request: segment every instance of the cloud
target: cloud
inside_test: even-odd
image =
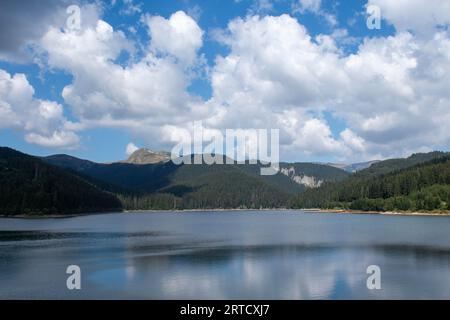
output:
[[[79,142],[79,138],[75,133],[68,131],[55,131],[49,136],[47,136],[35,133],[30,133],[25,136],[25,140],[29,143],[35,144],[46,147],[55,148],[73,148],[77,146]]]
[[[349,147],[352,150],[358,152],[364,152],[366,148],[364,139],[363,139],[357,135],[351,130],[347,128],[348,129],[346,129],[340,133],[340,136],[345,145]]]
[[[66,10],[70,5],[79,5],[79,1],[65,0],[2,0],[0,4],[0,60],[10,61],[18,63],[28,63],[33,61],[34,53],[42,37],[47,31],[50,26],[61,28],[65,28],[67,20],[69,16]],[[88,4],[83,7],[81,23],[84,26],[89,24],[98,17],[101,6],[94,4]]]
[[[381,38],[366,38],[355,53],[343,55],[333,37],[321,35],[313,39],[299,22],[286,14],[278,17],[267,16],[262,18],[257,16],[236,19],[230,22],[227,29],[218,39],[230,48],[229,54],[217,58],[211,74],[213,97],[209,103],[216,104],[218,112],[212,123],[228,126],[281,127],[285,150],[321,155],[327,153],[346,158],[368,158],[379,155],[383,157],[408,154],[416,150],[448,148],[450,140],[450,130],[442,123],[450,117],[450,102],[448,89],[450,77],[444,70],[450,70],[450,43],[448,31],[436,31],[427,38],[417,36],[408,32],[400,32],[393,36]],[[346,128],[336,136],[332,135],[328,124],[315,115],[324,111],[330,112],[347,124]]]
[[[16,61],[23,61],[29,58],[26,47],[29,42],[40,38],[48,26],[48,22],[55,19],[55,12],[57,12],[61,4],[56,1],[10,1],[6,0],[1,2],[0,7],[0,59],[12,59]]]
[[[222,42],[230,47],[230,54],[217,58],[211,73],[213,96],[209,103],[216,106],[217,113],[207,124],[225,127],[280,128],[284,148],[289,153],[322,155],[328,153],[342,154],[346,151],[345,142],[333,137],[327,123],[313,116],[310,112],[324,110],[326,105],[333,103],[336,93],[335,89],[347,81],[338,52],[331,46],[315,43],[305,28],[293,18],[287,15],[276,17],[269,16],[263,17],[254,16],[243,19],[238,18],[229,23],[227,32],[222,34]]]
[[[129,156],[139,149],[134,143],[131,142],[127,144],[125,153]]]
[[[138,14],[142,12],[142,3],[137,3],[137,4],[132,0],[123,0],[123,8],[119,12],[125,15],[133,15]]]
[[[342,103],[336,105],[335,110],[338,115],[346,119],[348,123],[359,135],[372,144],[371,148],[385,154],[393,153],[395,150],[407,153],[414,149],[423,147],[436,148],[447,146],[450,132],[442,127],[440,118],[448,118],[450,110],[450,101],[442,86],[449,84],[449,77],[441,73],[431,71],[427,66],[432,65],[439,70],[450,67],[449,55],[441,50],[432,52],[432,48],[443,48],[449,45],[448,35],[444,33],[437,33],[430,39],[420,39],[407,32],[403,32],[391,37],[368,39],[361,45],[358,53],[345,58],[344,69],[352,85],[351,90],[346,90],[346,96],[342,98]]]
[[[313,12],[314,13],[319,14],[321,9],[321,0],[299,0],[297,4],[297,8],[299,12],[304,13],[307,11]]]
[[[385,0],[369,0],[367,5],[375,5],[380,7],[382,18],[387,20],[395,26],[398,31],[412,30],[422,35],[425,35],[431,32],[434,32],[437,26],[448,26],[450,23],[450,2],[446,0],[422,1],[424,0],[399,0],[395,1]]]
[[[209,113],[203,101],[187,91],[193,76],[191,69],[196,68],[199,58],[197,51],[202,45],[203,32],[198,26],[195,21],[183,12],[177,12],[168,19],[157,16],[146,16],[145,20],[149,27],[149,43],[141,58],[134,58],[122,64],[116,60],[124,52],[133,53],[135,45],[120,31],[115,30],[110,24],[100,18],[76,32],[53,27],[49,28],[40,43],[47,64],[50,69],[63,71],[73,75],[73,81],[62,90],[64,101],[86,129],[97,126],[125,128],[152,141],[157,135],[158,141],[165,140],[159,134],[163,125],[183,125],[190,121],[203,118]]]
[[[148,39],[141,57],[132,55],[137,45],[103,19],[96,6],[82,7],[83,12],[91,12],[78,33],[55,26],[48,27],[38,42],[42,60],[53,70],[61,70],[73,76],[73,81],[62,90],[65,103],[79,122],[71,123],[64,118],[61,106],[33,98],[34,91],[22,74],[4,76],[3,82],[17,89],[3,90],[0,125],[21,127],[26,133],[28,141],[45,145],[75,145],[75,131],[101,126],[125,128],[150,142],[159,141],[162,145],[183,138],[183,132],[196,120],[202,120],[207,130],[223,130],[227,128],[280,128],[281,151],[288,157],[297,159],[303,156],[332,156],[338,159],[365,159],[404,155],[419,150],[450,147],[450,131],[447,124],[450,119],[450,46],[449,31],[435,27],[435,22],[446,23],[447,15],[443,12],[447,5],[437,1],[425,13],[424,24],[406,24],[398,13],[401,8],[413,14],[417,9],[378,0],[369,1],[381,6],[383,16],[396,25],[398,32],[391,36],[366,38],[354,52],[347,54],[342,48],[348,35],[347,30],[337,29],[331,34],[312,37],[298,20],[286,14],[278,16],[248,16],[231,20],[215,39],[226,48],[209,67],[208,74],[212,92],[211,98],[204,100],[188,91],[195,76],[191,69],[204,68],[201,54],[204,32],[193,18],[180,10],[169,17],[144,15],[143,20],[148,28]],[[300,1],[299,10],[322,14],[321,1]],[[345,126],[337,132],[324,118],[325,111],[342,122]],[[128,52],[133,57],[128,61],[119,63],[122,52]],[[422,30],[432,28],[430,33],[410,32],[406,29]],[[19,108],[34,109],[33,113],[22,113]],[[50,130],[39,124],[51,123]],[[32,123],[25,117],[40,119]]]
[[[271,104],[273,109],[283,109],[290,106],[301,107],[311,106],[328,97],[330,93],[326,86],[339,81],[340,70],[334,68],[337,64],[338,56],[326,48],[314,43],[304,27],[291,17],[287,15],[277,17],[267,16],[263,18],[257,16],[233,20],[228,27],[228,37],[224,39],[224,44],[228,45],[231,50],[230,54],[224,57],[218,57],[212,73],[212,83],[215,98],[231,106],[238,104],[244,99],[249,106],[262,102]]]
[[[171,15],[170,19],[166,19],[160,16],[146,16],[145,21],[148,26],[151,39],[151,48],[157,52],[172,55],[172,56],[189,65],[193,64],[197,56],[197,52],[202,45],[203,32],[197,24],[195,20],[182,11],[179,11]]]
[[[79,138],[74,132],[67,129],[66,127],[69,123],[63,114],[63,107],[55,102],[44,100],[34,98],[34,89],[29,83],[25,75],[21,74],[10,75],[7,71],[0,69],[0,128],[10,128],[19,130],[24,132],[26,141],[35,144],[47,147],[64,148],[72,148],[77,146],[79,142]]]
[[[254,0],[248,11],[251,14],[266,14],[274,10],[273,2],[277,0]]]
[[[193,18],[195,21],[199,21],[200,17],[202,16],[203,12],[202,8],[198,5],[191,6],[193,7],[188,8],[187,12],[186,12],[188,16]]]
[[[297,13],[304,14],[308,12],[324,18],[329,25],[333,27],[337,25],[338,23],[336,16],[325,11],[322,7],[322,0],[298,0],[292,4],[292,9],[293,13]]]

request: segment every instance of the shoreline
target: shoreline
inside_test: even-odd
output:
[[[435,216],[450,217],[450,211],[440,213],[438,212],[406,212],[384,211],[363,211],[359,210],[329,209],[322,209],[312,208],[310,209],[299,209],[302,211],[314,212],[327,213],[350,214],[373,214],[391,216]]]
[[[27,215],[8,215],[0,214],[0,219],[37,219],[35,220],[44,219],[62,219],[89,216],[118,213],[122,213],[125,211],[112,211],[110,212],[95,212],[87,213],[65,214],[43,215],[35,215],[31,214]]]
[[[155,209],[145,210],[129,210],[105,212],[99,212],[85,213],[71,214],[63,215],[65,214],[45,215],[19,215],[13,216],[0,214],[0,219],[62,219],[97,215],[123,213],[174,213],[181,214],[185,212],[237,212],[250,211],[254,212],[261,211],[290,211],[314,213],[352,214],[366,214],[390,216],[430,216],[450,217],[450,211],[446,212],[398,212],[388,211],[384,212],[380,211],[367,211],[355,210],[333,209],[321,209],[317,208],[303,209],[275,208],[253,209],[245,209],[237,208],[227,209],[218,208],[214,209],[189,209],[167,210],[159,210]]]

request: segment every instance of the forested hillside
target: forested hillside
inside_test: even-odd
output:
[[[295,182],[301,186],[301,191],[304,191],[310,188],[316,188],[320,186],[326,182],[335,182],[340,181],[351,175],[342,169],[341,169],[327,165],[312,163],[281,163],[280,166],[282,175],[288,176],[291,180]]]
[[[239,164],[217,165],[195,164],[174,165],[171,161],[140,165],[124,163],[101,164],[65,155],[57,155],[44,158],[29,156],[8,148],[0,148],[0,214],[16,215],[32,213],[36,214],[71,213],[126,209],[131,210],[161,209],[274,208],[335,208],[378,211],[395,210],[419,211],[450,210],[450,157],[447,153],[435,152],[424,154],[415,154],[405,159],[394,159],[378,162],[366,169],[350,174],[340,169],[329,166],[309,163],[281,163],[279,174],[272,176],[260,176],[261,165]]]
[[[83,179],[77,176],[45,163],[41,159],[24,154],[8,148],[0,148],[0,214],[5,215],[32,214],[61,214],[93,212],[115,210],[121,210],[122,205],[116,196],[102,190]]]
[[[339,183],[329,183],[315,190],[310,190],[300,195],[292,202],[292,206],[296,208],[338,208],[360,210],[389,211],[396,210],[413,211],[450,210],[450,156],[444,153],[415,154],[409,158],[383,161],[367,169],[362,171]]]
[[[190,164],[176,165],[171,162],[164,162],[140,165],[122,163],[100,164],[62,155],[58,155],[45,158],[47,162],[72,170],[96,181],[103,188],[118,193],[126,209],[221,208],[262,208],[285,207],[290,197],[304,191],[307,187],[297,182],[292,177],[281,173],[271,176],[260,176],[261,165],[251,164],[234,164],[222,165]],[[321,181],[334,181],[342,179],[349,175],[345,171],[324,165],[306,164],[282,164],[281,167],[295,167],[297,174],[302,176],[307,174]]]
[[[232,167],[225,166],[221,166],[221,171],[214,172],[212,171],[204,173],[192,180],[174,180],[172,184],[159,190],[155,193],[147,193],[136,195],[121,197],[125,208],[132,210],[139,209],[190,209],[249,208],[257,209],[262,208],[278,208],[285,207],[288,199],[289,195],[279,189],[256,178],[239,171]]]
[[[357,177],[374,177],[378,176],[399,170],[404,169],[423,163],[436,159],[447,156],[448,153],[437,151],[433,152],[425,153],[417,153],[410,156],[411,157],[403,158],[389,159],[375,163],[366,169],[359,171],[354,175]]]
[[[187,164],[177,165],[170,162],[140,165],[120,163],[106,164],[99,164],[91,162],[87,165],[85,161],[61,155],[45,158],[47,162],[69,169],[91,178],[103,187],[118,194],[125,208],[129,210],[146,209],[241,208],[264,208],[285,207],[290,196],[302,190],[300,186],[284,175],[270,176],[260,176],[259,165],[240,165],[236,164],[226,165]]]

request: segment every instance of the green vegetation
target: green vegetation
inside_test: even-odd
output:
[[[173,185],[164,189],[157,193],[124,195],[120,196],[121,201],[127,210],[132,210],[161,209],[165,210],[178,209],[223,209],[240,208],[244,209],[277,208],[284,207],[288,199],[288,195],[273,187],[255,179],[241,174],[237,172],[227,174],[226,178],[222,175],[206,175],[194,183],[177,185]]]
[[[122,206],[116,196],[101,190],[96,186],[77,176],[47,164],[37,157],[32,157],[8,148],[0,148],[0,214],[7,215],[32,214],[66,214],[121,210]]]
[[[292,201],[291,206],[295,208],[337,208],[368,211],[434,211],[449,210],[450,196],[450,158],[446,153],[416,154],[406,159],[397,159],[380,162],[367,169],[361,171],[338,183],[328,183],[317,189],[309,190],[298,196]]]
[[[390,159],[378,162],[373,164],[369,167],[356,173],[355,177],[374,177],[408,168],[412,167],[416,165],[424,163],[447,156],[447,153],[443,152],[435,151],[436,152],[422,153],[418,153],[414,154],[407,158]]]
[[[118,210],[150,210],[238,208],[249,209],[272,208],[304,208],[347,209],[367,211],[431,211],[440,212],[450,210],[450,155],[440,152],[413,155],[405,159],[393,159],[375,163],[368,168],[352,174],[330,166],[307,163],[282,163],[281,168],[286,169],[285,174],[279,173],[273,176],[260,176],[260,165],[241,164],[221,165],[176,165],[170,162],[140,165],[122,163],[100,164],[64,155],[51,156],[43,159],[26,155],[8,148],[0,148],[0,214],[12,215],[25,214],[63,214]],[[324,182],[320,188],[312,189],[295,182],[294,177],[307,176]]]
[[[328,165],[312,163],[281,163],[280,166],[282,168],[293,168],[298,176],[298,174],[309,176],[314,176],[317,180],[330,181],[340,181],[350,176],[350,173],[344,170]]]
[[[105,164],[99,164],[62,155],[45,158],[47,162],[73,171],[92,181],[102,188],[118,194],[126,210],[162,209],[229,208],[281,208],[286,206],[290,197],[304,191],[305,187],[295,182],[289,177],[280,173],[273,176],[260,176],[260,165],[241,164],[223,165],[176,165],[171,162],[139,165],[121,163]],[[324,165],[314,164],[283,164],[281,166],[294,166],[298,174],[317,175],[321,180],[334,181],[341,180],[349,175],[345,171]]]
[[[397,196],[384,199],[381,198],[377,199],[367,199],[367,198],[355,200],[350,204],[349,209],[367,211],[445,211],[450,210],[450,186],[446,185],[439,185],[437,184],[430,187],[427,187],[419,191],[416,191],[406,196]]]

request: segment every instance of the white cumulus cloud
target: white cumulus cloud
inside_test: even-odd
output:
[[[160,16],[146,16],[145,21],[148,26],[151,39],[151,47],[156,51],[172,55],[183,62],[191,65],[197,57],[197,52],[203,43],[202,39],[203,35],[203,31],[197,24],[195,20],[182,11],[179,11],[171,15],[169,19],[166,19]]]
[[[63,114],[63,107],[58,103],[51,101],[36,99],[34,96],[34,89],[30,84],[24,74],[19,74],[12,75],[4,70],[0,69],[0,128],[11,128],[23,131],[27,142],[47,147],[64,148],[72,148],[77,146],[79,142],[79,137],[72,131],[66,128],[69,123]]]
[[[122,32],[116,30],[106,22],[100,19],[96,23],[84,28],[78,33],[51,27],[40,42],[47,55],[50,68],[63,70],[73,75],[73,82],[63,89],[62,96],[73,112],[87,128],[97,126],[121,127],[148,136],[149,140],[160,131],[162,125],[184,123],[195,118],[202,118],[206,108],[200,99],[188,93],[187,88],[190,84],[191,75],[186,69],[186,63],[193,63],[196,58],[196,52],[202,43],[202,32],[194,20],[182,12],[177,12],[168,19],[153,16],[149,18],[149,48],[142,58],[123,65],[115,61],[123,51],[133,52],[134,46]],[[168,55],[158,55],[163,51]]]
[[[45,145],[75,144],[75,131],[99,126],[124,128],[151,141],[168,142],[183,139],[185,130],[196,120],[202,120],[207,130],[223,130],[227,128],[280,128],[281,149],[284,155],[298,159],[304,155],[311,156],[332,155],[340,159],[363,159],[403,155],[419,150],[450,148],[450,90],[450,39],[448,29],[441,27],[449,24],[448,1],[437,0],[424,6],[422,0],[396,1],[371,0],[367,2],[381,7],[382,16],[396,27],[396,34],[384,37],[367,37],[354,52],[346,55],[340,47],[343,38],[348,36],[347,30],[339,29],[329,35],[311,36],[306,27],[291,15],[269,16],[249,15],[231,20],[216,38],[226,49],[210,63],[208,74],[213,96],[206,101],[189,92],[194,76],[191,69],[203,67],[201,54],[205,33],[194,19],[180,10],[167,17],[144,14],[142,20],[148,28],[148,39],[142,56],[133,56],[136,44],[90,9],[92,13],[80,32],[71,32],[56,26],[50,27],[38,43],[49,68],[63,71],[73,76],[72,82],[63,89],[62,98],[79,122],[71,123],[64,118],[62,105],[33,98],[34,91],[23,74],[0,73],[0,127],[23,127],[28,141]],[[301,13],[325,14],[321,1],[298,0],[296,9]],[[344,124],[339,130],[326,121],[325,112]],[[118,59],[125,50],[134,57],[125,63],[119,63]]]

